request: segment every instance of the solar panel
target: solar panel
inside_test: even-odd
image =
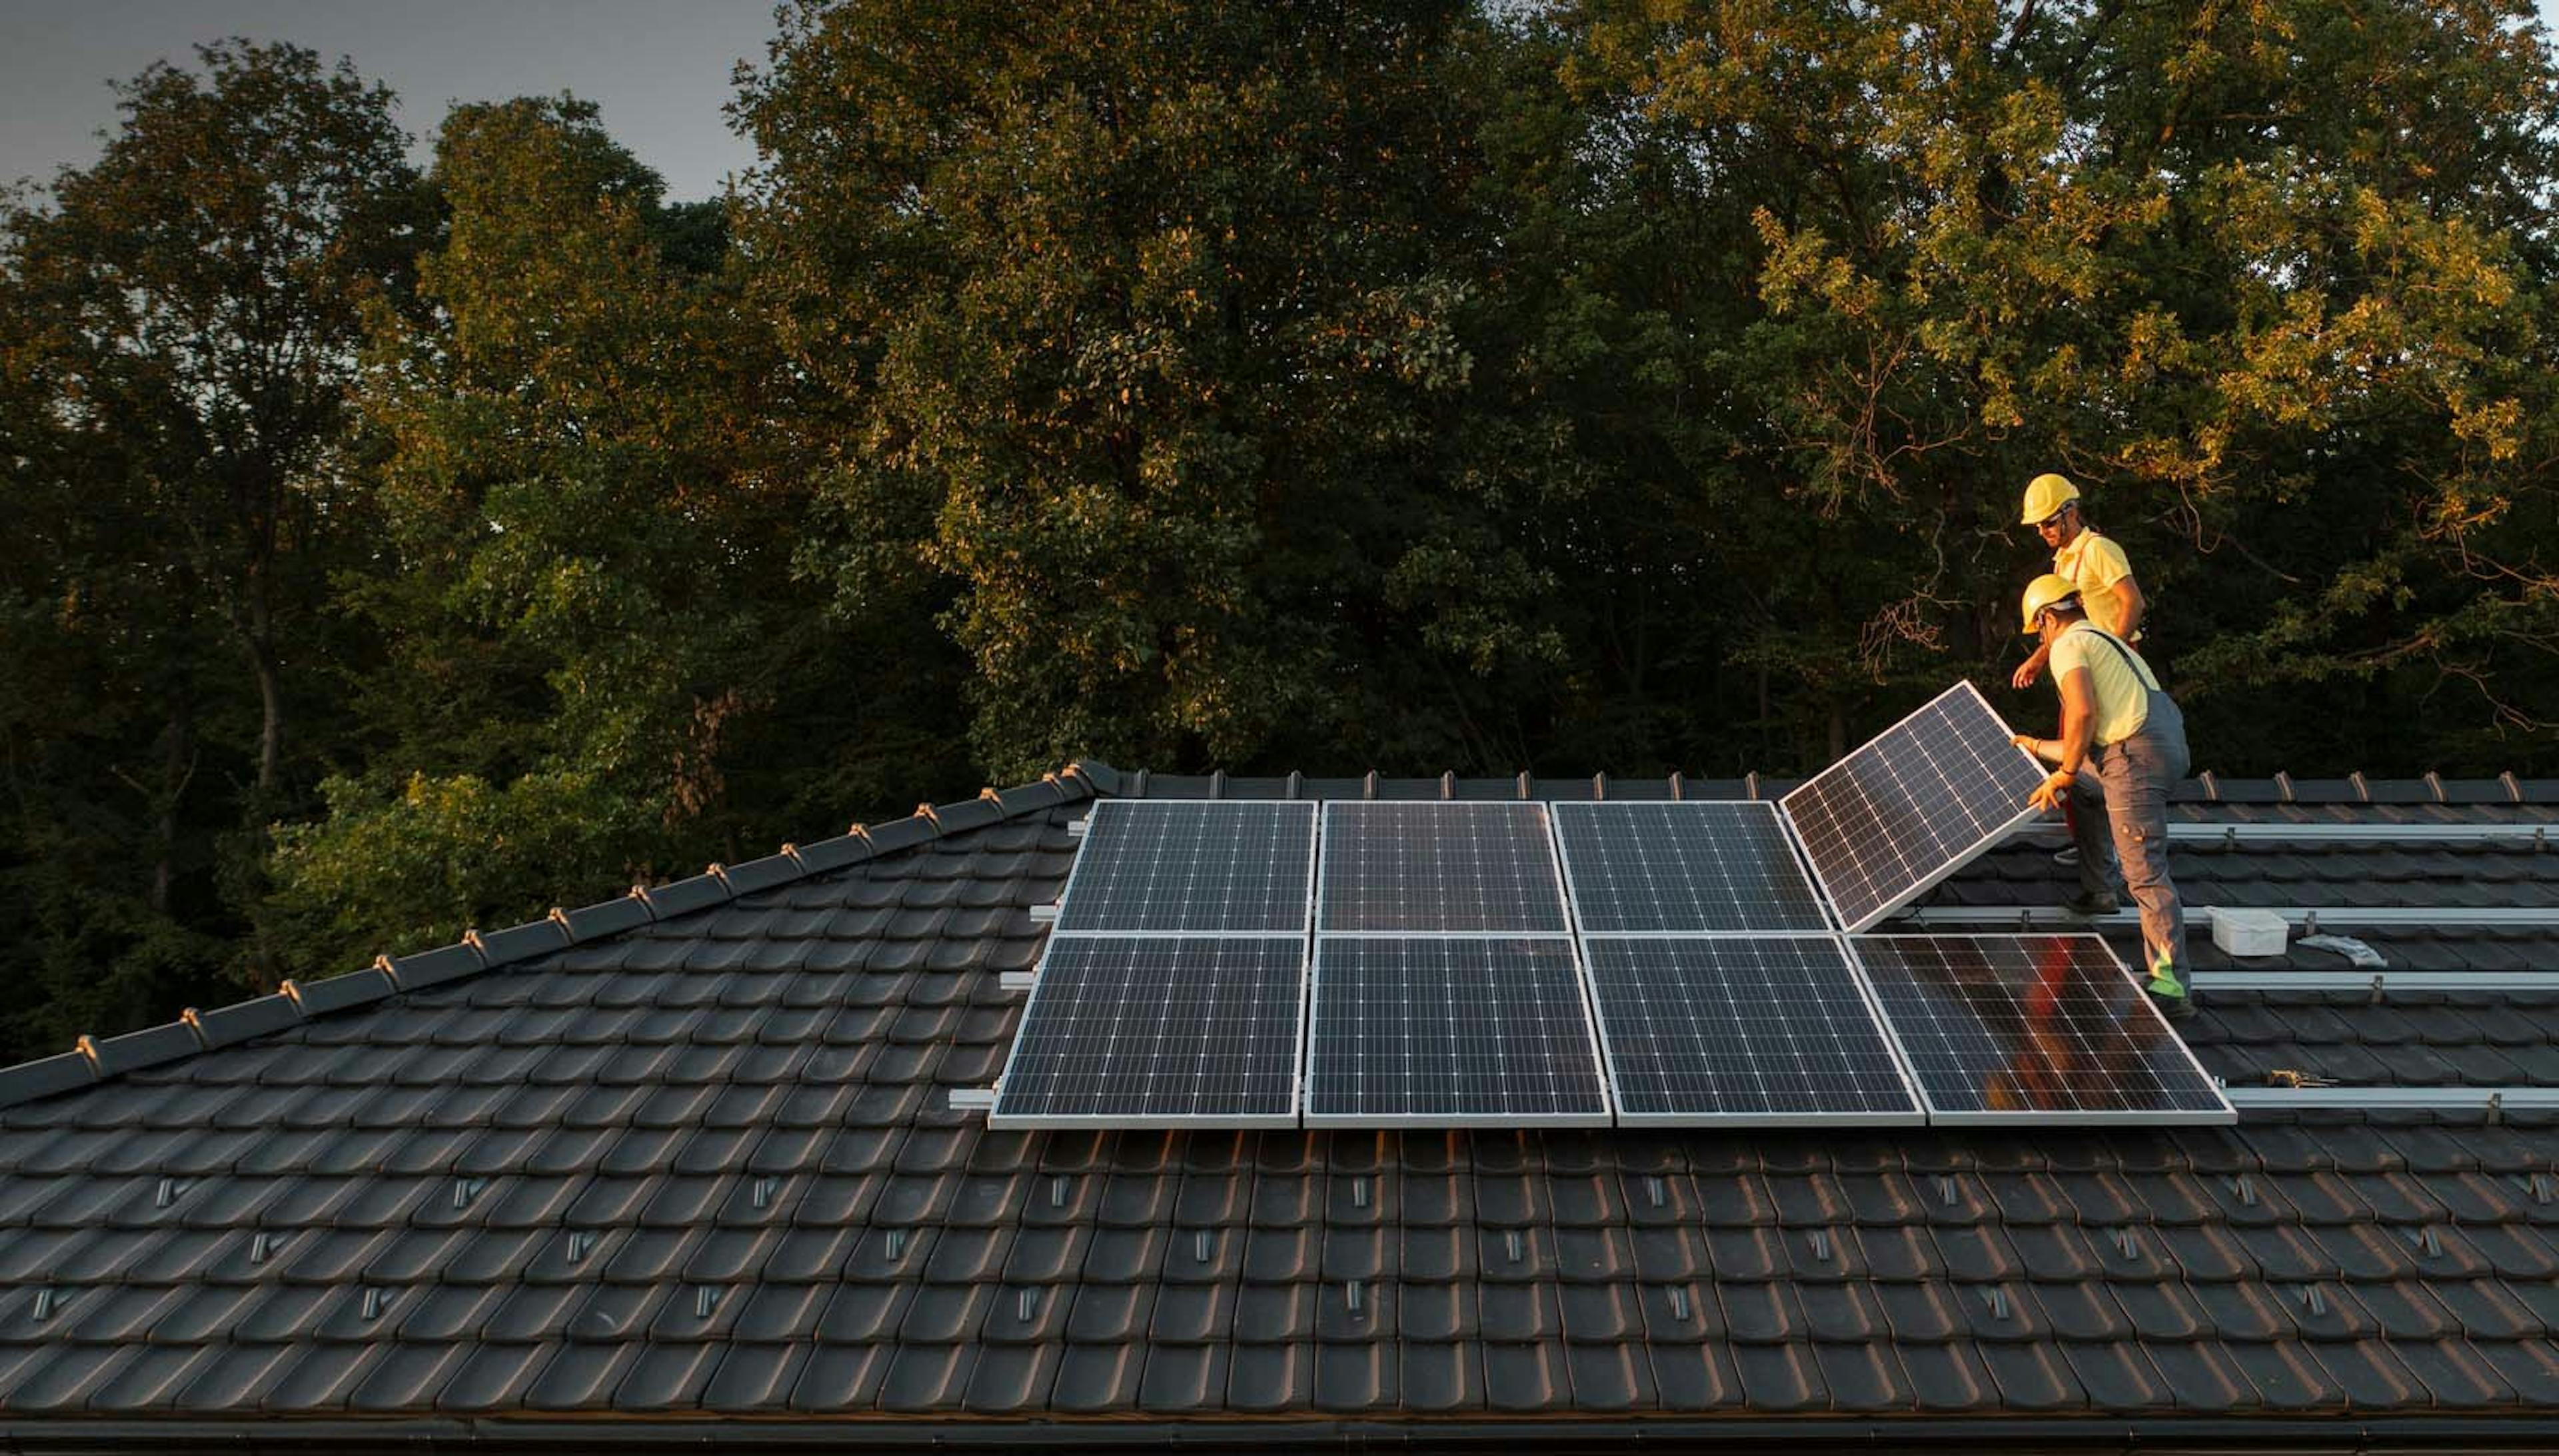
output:
[[[1828,936],[1589,939],[1584,945],[1608,1074],[1622,1123],[1919,1124],[1925,1117],[1838,939]]]
[[[1548,829],[1546,805],[1538,802],[1363,801],[1326,803],[1317,915],[1319,929],[1330,932],[1569,935],[1560,875]]]
[[[2090,935],[1858,937],[1850,941],[1935,1123],[2208,1123],[2236,1121],[2234,1110],[2103,941]]]
[[[1424,939],[1354,937],[1319,940],[1312,996],[1305,1119],[1308,1126],[1607,1125],[1609,1114],[1593,1033],[1569,940]]]
[[[1831,930],[1818,895],[1795,854],[1773,804],[1749,801],[1560,803],[1552,806],[1569,890],[1580,926],[1586,933],[1754,933]]]
[[[1294,1126],[1305,955],[1304,940],[1275,938],[1054,937],[1047,947],[989,1114],[991,1127]]]
[[[1060,905],[1058,933],[1280,933],[1301,937],[1306,929],[1312,882],[1316,807],[1312,802],[1140,801],[1111,800],[1095,803]]]
[[[2035,814],[2026,801],[2045,775],[2035,761],[2012,743],[2010,730],[1969,682],[1963,681],[1785,797],[1780,803],[1844,928],[1861,932],[1926,890]]]

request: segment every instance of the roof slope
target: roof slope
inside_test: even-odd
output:
[[[2240,1418],[2233,1437],[2458,1415],[2466,1438],[2559,1405],[2559,1129],[2546,1118],[2253,1118],[2236,1129],[2084,1132],[995,1133],[948,1099],[996,1076],[1020,1004],[997,976],[1033,966],[1089,791],[1285,793],[1291,785],[1128,780],[1097,768],[964,806],[398,962],[343,993],[337,980],[1,1075],[0,1171],[0,1419],[19,1442],[204,1437],[193,1421],[274,1416],[381,1422],[380,1434],[499,1438],[535,1418],[621,1417],[617,1442],[720,1419],[723,1442],[792,1434],[806,1421],[1039,1420],[1004,1437],[1071,1435],[1075,1419],[1212,1422],[1344,1414],[1386,1421],[1766,1419],[1763,1435],[1997,1416],[1947,1438],[2121,1439],[2149,1423]],[[2213,996],[2191,1035],[2207,1066],[2236,1080],[2282,1066],[2361,1082],[2559,1085],[2559,993],[2526,991],[2448,998]],[[2524,842],[2180,845],[2177,871],[2199,903],[2559,906],[2559,856]],[[2559,969],[2559,926],[2399,928],[2364,936],[2403,969]],[[2481,804],[2186,805],[2186,818],[2552,819],[2522,787]],[[2068,888],[2040,844],[2013,843],[1936,893],[1938,906],[2055,902]],[[1442,785],[1348,783],[1297,792],[1438,794]],[[1505,781],[1445,785],[1468,796],[1519,792]]]

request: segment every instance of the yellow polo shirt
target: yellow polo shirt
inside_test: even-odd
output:
[[[2092,528],[2083,528],[2070,544],[2055,552],[2052,570],[2075,585],[2092,621],[2119,621],[2122,607],[2116,587],[2133,574],[2127,555],[2119,545]],[[2137,644],[2142,636],[2137,630],[2129,640]]]
[[[2105,640],[2106,635],[2085,622],[2074,625],[2053,640],[2048,665],[2056,686],[2073,669],[2085,668],[2089,676],[2094,718],[2093,744],[2097,747],[2121,742],[2139,732],[2147,721],[2148,692],[2160,684],[2137,653],[2120,652]]]

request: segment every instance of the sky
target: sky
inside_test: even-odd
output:
[[[774,27],[774,0],[0,0],[0,187],[25,177],[46,183],[62,165],[88,166],[100,154],[97,132],[118,122],[108,79],[130,78],[158,58],[191,63],[195,44],[229,36],[294,43],[317,51],[328,64],[349,56],[365,78],[384,82],[400,97],[399,123],[416,139],[419,162],[450,102],[568,91],[598,104],[606,131],[666,178],[671,201],[717,196],[726,177],[754,163],[753,146],[730,131],[720,107],[733,96],[732,70],[741,58],[761,65]]]
[[[0,187],[23,177],[45,182],[63,165],[86,166],[98,156],[97,132],[117,122],[108,79],[131,77],[156,59],[191,60],[194,44],[226,36],[293,41],[330,60],[351,56],[362,75],[387,83],[401,98],[401,123],[417,140],[419,162],[449,102],[569,91],[600,106],[606,131],[667,178],[671,201],[717,196],[725,179],[754,162],[752,146],[730,131],[720,108],[732,96],[731,70],[741,58],[760,63],[775,27],[771,0],[0,0]],[[2559,27],[2559,0],[2537,0],[2544,23]]]

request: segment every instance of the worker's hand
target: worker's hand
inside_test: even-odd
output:
[[[2040,654],[2028,657],[2016,670],[2012,677],[2012,687],[2022,690],[2029,687],[2039,678],[2042,661]]]
[[[2047,776],[2030,798],[2031,806],[2047,811],[2059,808],[2064,795],[2068,793],[2075,780],[2075,774],[2065,770],[2056,770]]]
[[[2029,735],[2012,734],[2012,745],[2032,756],[2040,758],[2036,751],[2037,740]]]

